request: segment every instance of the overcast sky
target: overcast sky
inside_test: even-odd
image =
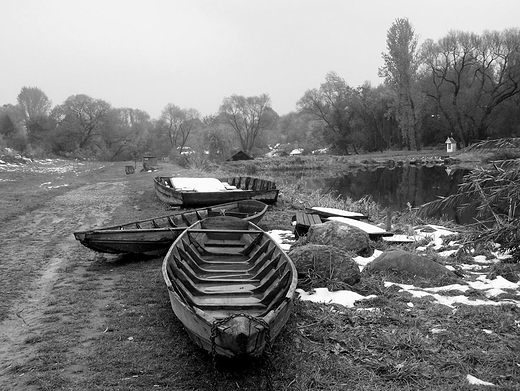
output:
[[[173,0],[0,0],[0,104],[14,104],[22,87],[39,87],[57,106],[71,95],[84,94],[109,102],[113,107],[128,107],[147,111],[152,118],[157,118],[166,104],[172,103],[182,108],[195,108],[203,115],[216,113],[224,98],[233,94],[251,96],[266,93],[270,95],[273,109],[281,115],[295,110],[297,102],[307,89],[319,87],[328,71],[335,71],[353,88],[369,80],[374,86],[383,82],[376,74],[382,63],[381,53],[386,51],[386,33],[396,18],[408,18],[422,42],[427,37],[436,40],[446,35],[450,29],[481,34],[485,30],[500,30],[520,26],[520,0],[435,0]]]

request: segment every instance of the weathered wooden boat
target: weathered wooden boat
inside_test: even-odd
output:
[[[259,356],[270,347],[286,323],[292,310],[297,282],[297,273],[294,264],[272,237],[252,223],[230,217],[214,217],[197,222],[182,233],[174,242],[163,261],[162,271],[173,311],[195,343],[210,353],[230,357],[245,355]]]
[[[341,209],[325,207],[311,207],[310,211],[323,217],[342,217],[349,218],[357,220],[361,220],[368,219],[368,216],[361,213],[357,212],[346,211]]]
[[[294,227],[294,233],[296,238],[306,235],[311,225],[318,224],[328,221],[335,221],[355,227],[365,232],[373,240],[378,240],[384,237],[389,237],[393,236],[393,232],[389,232],[384,229],[361,220],[367,219],[368,217],[360,213],[341,210],[342,209],[315,207],[313,207],[309,210],[313,213],[308,213],[300,211],[295,214],[292,218],[292,223]]]
[[[311,225],[323,223],[330,217],[343,217],[357,220],[368,219],[368,216],[362,214],[362,213],[347,211],[335,208],[321,207],[313,207],[305,211],[298,211],[292,218],[292,222],[294,229],[293,231],[296,238],[306,235]]]
[[[269,204],[276,203],[279,192],[274,182],[258,178],[248,177],[234,177],[218,179],[216,178],[182,178],[158,176],[154,178],[154,187],[157,195],[160,200],[165,203],[174,206],[201,206],[212,205],[246,199],[254,199]]]
[[[74,232],[74,237],[85,246],[95,251],[107,253],[129,253],[149,255],[162,255],[166,253],[173,242],[179,235],[183,231],[195,222],[211,216],[223,215],[236,217],[257,224],[265,214],[268,208],[267,204],[254,200],[241,200],[224,204],[195,209],[179,211],[175,213],[158,217],[112,226]]]
[[[343,224],[346,224],[350,226],[358,228],[367,233],[372,240],[376,240],[385,237],[393,236],[393,232],[389,232],[384,229],[374,225],[357,220],[349,218],[343,217],[330,217],[326,219],[329,221],[337,221]]]

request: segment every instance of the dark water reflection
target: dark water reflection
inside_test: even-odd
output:
[[[344,198],[349,197],[355,201],[369,195],[384,208],[390,208],[394,210],[404,210],[408,208],[408,203],[414,208],[436,199],[440,196],[447,196],[456,193],[464,175],[470,170],[438,166],[431,167],[407,165],[391,169],[384,167],[368,169],[359,169],[342,172],[332,177],[328,174],[326,178],[323,174],[301,172],[294,175],[293,181],[299,180],[308,190],[315,190],[319,189],[323,192],[331,192]],[[461,223],[466,221],[469,216],[456,216],[454,210],[444,210],[443,216]]]

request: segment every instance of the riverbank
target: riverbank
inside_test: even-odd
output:
[[[110,225],[164,214],[172,209],[158,201],[153,189],[153,172],[125,173],[125,163],[79,162],[48,160],[0,168],[0,223],[3,227],[0,237],[0,389],[18,390],[107,390],[114,391],[162,389],[183,390],[256,390],[264,388],[268,378],[277,390],[295,391],[324,389],[331,390],[470,390],[477,378],[507,391],[520,387],[520,339],[518,335],[517,305],[498,303],[504,299],[517,297],[514,288],[490,298],[479,287],[480,275],[491,275],[496,269],[496,258],[490,253],[481,258],[436,255],[439,261],[450,266],[472,265],[465,273],[475,283],[471,286],[462,278],[460,286],[447,287],[441,294],[425,280],[421,283],[422,293],[416,296],[399,285],[385,285],[384,280],[364,279],[352,289],[359,295],[373,297],[350,306],[299,301],[287,325],[278,339],[268,360],[217,360],[195,347],[170,309],[167,291],[160,272],[162,259],[121,256],[95,253],[77,242],[71,233],[88,227]],[[270,208],[260,225],[265,230],[291,230],[291,214],[298,199],[296,193],[281,195],[279,202]],[[160,174],[195,177],[213,176],[206,172],[184,169],[168,163],[160,163]],[[454,250],[450,236],[436,249],[430,247],[429,252]],[[436,297],[451,296],[451,304],[441,304]],[[460,295],[473,303],[452,303]]]
[[[262,158],[251,160],[231,162],[227,162],[223,165],[228,169],[246,173],[269,172],[278,172],[292,170],[319,170],[326,172],[350,169],[373,167],[391,167],[407,165],[444,166],[453,168],[472,169],[479,167],[488,167],[490,164],[489,160],[492,153],[456,152],[448,154],[442,151],[434,150],[425,150],[423,151],[387,151],[380,153],[370,153],[354,155],[299,155],[282,157]]]

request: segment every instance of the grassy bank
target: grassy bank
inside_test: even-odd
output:
[[[431,296],[415,297],[396,286],[386,286],[383,278],[366,278],[352,288],[362,295],[376,295],[373,299],[357,302],[354,307],[298,301],[295,310],[276,343],[267,362],[253,359],[217,360],[195,347],[170,309],[167,293],[160,271],[161,259],[97,254],[75,243],[65,254],[57,255],[61,244],[70,242],[77,217],[68,210],[57,208],[71,228],[61,236],[48,220],[49,231],[35,230],[34,235],[40,233],[39,256],[17,260],[33,267],[33,282],[23,285],[8,284],[16,278],[27,278],[23,271],[1,280],[0,301],[10,303],[2,327],[10,323],[12,332],[20,335],[20,344],[9,344],[9,362],[1,367],[0,388],[15,390],[148,390],[162,389],[181,390],[264,390],[271,381],[274,390],[473,390],[476,386],[470,384],[468,376],[484,379],[502,390],[516,390],[520,385],[520,339],[518,331],[518,307],[514,305],[441,305]],[[93,164],[62,173],[12,173],[13,186],[1,194],[9,218],[1,220],[6,229],[1,240],[17,241],[18,245],[2,259],[15,259],[24,254],[19,250],[30,245],[16,230],[21,215],[31,216],[47,209],[58,198],[77,191],[85,193],[86,187],[96,183],[117,182],[124,191],[123,201],[111,210],[107,225],[166,213],[169,208],[156,200],[152,184],[153,173],[140,172],[124,175],[124,164]],[[290,217],[295,209],[317,202],[331,202],[327,206],[342,207],[320,194],[302,195],[298,188],[284,188],[279,203],[271,208],[260,226],[265,229],[290,229]],[[208,176],[205,172],[182,169],[165,163],[161,168],[161,174],[174,173],[180,176]],[[18,298],[37,292],[36,300],[40,311],[28,311]],[[467,295],[474,298],[484,298],[476,288],[464,293],[454,288],[443,294],[450,296]],[[44,288],[39,287],[58,256],[63,258]],[[450,257],[441,260],[448,265],[462,265],[462,258]],[[27,202],[22,196],[36,184],[39,188]],[[358,208],[376,208],[368,200]],[[492,272],[492,264],[481,269],[481,273]],[[434,285],[434,281],[422,281],[423,286]],[[74,209],[82,209],[79,198]]]

